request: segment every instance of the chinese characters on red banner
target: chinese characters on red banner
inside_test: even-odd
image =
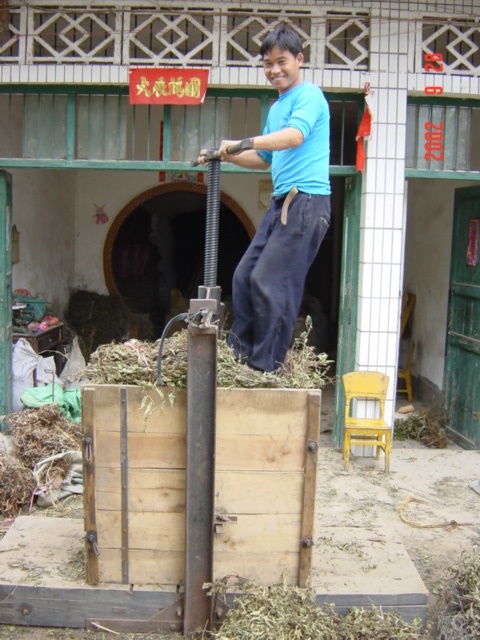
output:
[[[204,102],[208,81],[208,69],[198,69],[168,68],[158,69],[149,68],[145,69],[130,69],[129,90],[131,104],[200,104]]]

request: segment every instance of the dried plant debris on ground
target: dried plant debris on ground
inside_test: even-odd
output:
[[[32,506],[34,493],[37,487],[37,482],[33,473],[34,468],[37,463],[53,455],[73,450],[81,451],[82,433],[78,424],[68,420],[56,405],[46,405],[37,409],[25,409],[8,415],[8,427],[10,444],[8,453],[0,453],[0,513],[4,516],[18,515],[24,506]],[[59,460],[49,467],[49,475],[52,480],[57,476],[60,483],[66,471],[64,460]]]
[[[329,380],[327,375],[330,362],[326,354],[318,354],[314,348],[307,344],[308,330],[293,344],[282,367],[276,373],[265,373],[251,369],[235,358],[233,351],[227,344],[224,336],[218,342],[217,359],[218,365],[217,386],[228,388],[322,388]],[[100,346],[92,355],[83,375],[83,381],[98,384],[117,384],[147,386],[156,386],[157,382],[159,349],[161,341],[151,342],[133,339],[122,343],[113,343]],[[164,341],[161,360],[161,382],[163,386],[186,389],[187,361],[187,331],[183,329]]]
[[[328,605],[320,606],[316,604],[314,591],[284,584],[271,587],[263,587],[250,582],[246,582],[241,585],[241,593],[234,596],[235,606],[230,609],[220,629],[211,635],[218,640],[250,640],[257,638],[264,640],[377,640],[418,640],[421,636],[421,621],[417,619],[410,623],[404,622],[397,613],[385,613],[379,608],[351,608],[347,614],[343,616],[336,613],[334,607]],[[209,587],[212,598],[219,594],[224,598],[229,585],[229,578]]]
[[[438,615],[436,639],[441,640],[462,640],[480,638],[480,551],[477,550],[465,556],[462,562],[457,566],[453,568],[453,573],[442,594],[441,611]]]
[[[431,410],[415,413],[405,418],[395,420],[394,427],[394,439],[400,441],[409,440],[415,440],[421,442],[425,447],[442,449],[447,447],[448,442],[446,433],[447,421],[447,417],[445,413],[441,411],[437,411]]]
[[[55,454],[71,450],[81,450],[82,432],[78,424],[66,418],[56,405],[45,405],[37,409],[27,409],[12,413],[8,417],[8,429],[11,435],[14,455],[29,468],[33,469],[36,463]]]
[[[5,517],[17,515],[23,506],[30,503],[36,486],[36,482],[31,469],[27,468],[21,461],[11,455],[4,452],[0,452],[0,513]]]

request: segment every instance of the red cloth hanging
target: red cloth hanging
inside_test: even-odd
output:
[[[371,136],[372,115],[367,99],[365,102],[365,110],[362,117],[356,137],[357,144],[356,163],[356,170],[362,172],[363,172],[365,161],[364,138]]]

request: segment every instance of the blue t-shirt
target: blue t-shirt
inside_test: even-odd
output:
[[[263,133],[267,134],[289,127],[297,128],[304,136],[302,144],[297,147],[279,151],[257,151],[263,160],[272,165],[273,195],[278,196],[288,193],[293,186],[304,192],[312,194],[327,195],[331,194],[329,175],[330,135],[330,118],[329,107],[321,88],[311,83],[303,82],[287,92],[280,95],[278,100],[271,107]]]

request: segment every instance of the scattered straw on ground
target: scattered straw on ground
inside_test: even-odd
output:
[[[56,405],[45,405],[37,409],[27,409],[12,413],[8,417],[8,427],[11,435],[14,454],[28,469],[33,469],[36,463],[55,454],[71,450],[81,450],[82,433],[78,425],[72,421],[68,420]]]
[[[219,630],[211,635],[218,640],[250,640],[257,638],[264,640],[352,640],[390,640],[394,638],[398,640],[418,640],[421,636],[421,622],[417,619],[411,623],[405,623],[398,614],[384,613],[380,608],[353,608],[344,616],[337,614],[332,606],[317,606],[314,591],[284,584],[271,587],[264,587],[245,582],[241,587],[241,594],[235,596],[235,606],[228,611],[226,618]],[[228,585],[228,580],[214,585],[211,589],[211,595],[222,594]]]
[[[325,354],[318,354],[307,342],[307,332],[295,343],[288,353],[284,365],[275,373],[265,373],[256,371],[241,363],[234,357],[233,350],[229,348],[224,338],[219,340],[217,357],[218,367],[217,383],[219,387],[234,388],[321,388],[328,380],[327,372],[330,362]],[[113,343],[100,346],[92,355],[83,375],[83,380],[96,384],[118,384],[146,386],[153,386],[157,385],[159,342],[145,342],[137,340],[130,340],[123,343]],[[162,353],[161,366],[161,379],[163,387],[186,388],[187,360],[187,330],[181,330],[165,340]]]

